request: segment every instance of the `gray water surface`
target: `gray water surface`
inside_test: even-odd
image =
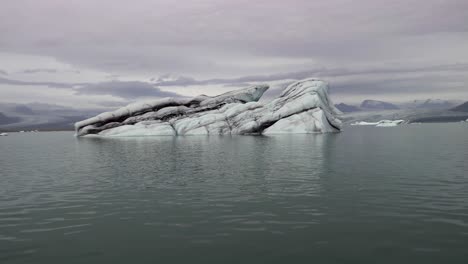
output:
[[[215,136],[120,138],[74,138],[72,132],[28,133],[13,133],[0,139],[0,263],[404,263],[468,263],[468,124],[422,124],[388,128],[352,127],[339,134],[314,135],[252,136]]]

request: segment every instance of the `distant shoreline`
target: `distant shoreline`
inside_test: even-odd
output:
[[[468,115],[464,116],[441,116],[427,117],[417,118],[410,121],[410,123],[451,123],[464,121],[468,119]]]
[[[32,129],[28,128],[29,129],[25,129],[19,128],[21,129],[15,128],[7,128],[3,129],[0,129],[1,132],[15,133],[15,132],[19,133],[20,131],[24,131],[24,133],[29,133],[48,132],[74,132],[74,129],[72,128],[60,128],[56,129],[52,128]],[[38,130],[36,131],[33,130]]]

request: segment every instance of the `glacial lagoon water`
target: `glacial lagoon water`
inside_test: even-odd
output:
[[[0,139],[0,263],[277,263],[468,263],[468,124],[420,124],[391,128],[349,127],[341,134],[262,136],[212,136],[125,138],[74,138],[72,132],[14,133]]]

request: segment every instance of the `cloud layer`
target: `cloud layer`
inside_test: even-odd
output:
[[[82,87],[75,89],[77,95],[110,95],[118,97],[125,99],[133,99],[145,97],[180,97],[181,95],[171,92],[162,91],[159,89],[148,83],[135,81],[128,81],[124,82],[114,81],[109,82],[105,82],[85,85]]]
[[[393,1],[375,0],[319,0],[315,1],[299,0],[283,1],[209,0],[203,1],[187,0],[182,3],[166,0],[141,0],[137,3],[115,0],[93,1],[17,0],[3,2],[0,11],[0,89],[13,86],[27,90],[45,86],[58,89],[69,89],[71,96],[83,97],[96,95],[130,99],[149,96],[154,97],[182,95],[193,86],[219,86],[221,92],[226,87],[234,88],[254,82],[267,82],[316,76],[329,81],[336,96],[341,96],[344,102],[347,98],[386,97],[396,101],[400,97],[468,97],[467,77],[468,63],[468,25],[467,20],[468,0],[397,0]],[[159,79],[167,73],[184,76],[170,80]],[[44,91],[44,97],[55,98],[49,89]],[[38,60],[38,56],[51,59]],[[206,93],[215,93],[207,88]]]

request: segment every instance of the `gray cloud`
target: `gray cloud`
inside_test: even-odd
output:
[[[111,79],[116,79],[120,77],[119,75],[113,74],[109,74],[111,75],[107,75],[106,78]]]
[[[100,106],[105,107],[109,107],[111,108],[122,107],[127,105],[132,102],[130,101],[124,100],[126,101],[104,101],[100,102]]]
[[[137,99],[143,97],[177,97],[183,95],[173,92],[161,90],[157,87],[174,87],[181,91],[180,87],[188,86],[219,85],[236,89],[260,82],[274,84],[264,97],[269,98],[279,95],[286,85],[295,80],[311,77],[316,77],[330,82],[332,94],[342,97],[362,94],[363,99],[368,97],[379,98],[384,94],[404,94],[410,92],[414,94],[420,94],[419,98],[431,98],[431,93],[458,93],[468,98],[468,90],[466,86],[468,79],[466,73],[468,69],[468,64],[457,64],[436,65],[427,67],[413,66],[391,66],[376,68],[356,68],[352,69],[340,68],[319,68],[307,71],[294,72],[266,75],[256,75],[233,78],[226,78],[197,80],[191,77],[180,77],[176,78],[168,75],[157,78],[152,78],[153,82],[129,81],[116,81],[89,83],[67,83],[22,81],[0,78],[0,83],[12,85],[45,86],[56,88],[64,88],[73,89],[76,95],[108,95],[129,100]],[[124,103],[110,103],[119,105]]]
[[[431,62],[447,58],[455,60],[467,38],[466,13],[468,2],[463,0],[405,0],[387,1],[363,0],[358,3],[339,0],[316,1],[296,0],[286,2],[277,0],[265,2],[240,0],[234,1],[190,1],[177,6],[168,0],[141,0],[137,6],[124,1],[105,0],[97,2],[90,0],[84,0],[72,4],[46,0],[28,2],[28,9],[23,1],[9,1],[2,6],[1,17],[2,50],[24,52],[53,56],[70,63],[108,70],[135,72],[141,71],[154,72],[175,72],[187,74],[221,74],[245,75],[250,68],[232,64],[233,59],[249,58],[264,59],[302,57],[314,58],[318,63],[327,65],[354,64],[356,59],[360,62],[373,63],[398,59],[409,60],[408,52]],[[286,64],[276,70],[284,71],[288,68]],[[267,70],[266,66],[253,68]],[[441,48],[445,50],[444,54],[439,53]]]
[[[225,87],[231,87],[236,88],[243,87],[247,87],[251,85],[251,83],[242,82],[236,83],[237,82],[233,83],[229,83],[222,85]]]
[[[410,92],[414,94],[417,93],[422,97],[431,97],[431,93],[453,92],[457,92],[468,99],[468,77],[465,72],[468,72],[468,64],[460,64],[455,64],[437,65],[424,67],[418,66],[391,66],[375,68],[356,68],[352,69],[340,68],[319,68],[307,71],[285,73],[268,75],[248,76],[236,78],[216,79],[196,80],[192,78],[184,78],[157,83],[160,87],[200,85],[222,85],[226,87],[244,87],[253,82],[268,82],[282,81],[278,87],[272,87],[264,96],[270,98],[279,95],[286,85],[292,82],[284,80],[298,80],[311,77],[317,77],[330,83],[332,93],[341,96],[362,94],[364,98],[371,96],[379,97],[383,94],[404,94]]]
[[[222,84],[230,86],[236,86],[240,84],[248,84],[248,82],[265,82],[289,79],[293,79],[297,80],[312,77],[322,77],[326,78],[335,77],[359,75],[382,74],[399,74],[418,73],[441,72],[454,72],[463,73],[468,72],[468,64],[460,64],[439,65],[423,67],[419,66],[413,67],[405,66],[399,67],[393,66],[389,67],[371,68],[357,69],[335,68],[330,69],[324,68],[319,68],[312,70],[296,72],[291,72],[267,75],[257,75],[235,78],[213,79],[199,80],[189,77],[179,77],[178,79],[167,81],[156,81],[157,86],[182,86],[199,85]]]
[[[135,81],[127,81],[123,82],[119,81],[111,81],[85,85],[79,88],[74,88],[76,95],[109,95],[126,99],[133,99],[143,97],[182,97],[179,94],[171,92],[162,91],[151,84],[143,82]]]
[[[287,79],[299,79],[314,76],[329,80],[335,93],[350,94],[419,93],[428,95],[443,90],[455,91],[461,96],[467,96],[468,34],[467,14],[468,0],[363,0],[359,1],[335,0],[292,0],[287,2],[278,0],[265,1],[227,0],[187,1],[182,4],[175,4],[169,0],[140,0],[137,5],[124,1],[114,0],[65,2],[49,0],[37,1],[19,0],[3,2],[0,11],[0,52],[48,56],[79,69],[96,69],[111,76],[143,76],[160,76],[168,72],[184,76],[192,76],[169,81],[156,78],[151,80],[152,84],[137,85],[137,89],[113,88],[116,93],[129,98],[154,93],[155,86],[164,87],[219,85],[236,87],[253,82],[269,82]],[[0,79],[0,83],[12,85],[43,85],[78,89],[75,84],[47,82],[37,83],[21,80]],[[113,89],[105,89],[95,84],[98,80],[89,80],[81,92],[89,94],[108,94]],[[30,69],[31,73],[40,74],[39,69]]]
[[[46,86],[52,88],[72,88],[75,86],[79,85],[83,85],[83,83],[79,83],[75,84],[71,83],[51,82],[44,82],[24,81],[9,79],[0,77],[0,84],[14,85],[25,86]]]
[[[41,73],[55,73],[59,72],[55,69],[49,69],[46,68],[42,69],[27,69],[22,71],[22,73],[28,74]]]
[[[80,74],[80,71],[76,70],[61,70],[49,68],[35,68],[33,69],[28,69],[21,71],[21,73],[28,74],[47,73],[60,73],[62,72],[67,73],[71,73]]]
[[[76,95],[109,95],[125,99],[132,99],[144,97],[182,97],[182,95],[176,93],[164,91],[161,90],[150,83],[137,81],[115,81],[91,83],[70,83],[48,82],[21,81],[8,79],[0,77],[0,84],[23,86],[46,86],[51,88],[72,89]]]
[[[3,75],[7,75],[9,74],[5,71],[0,69],[0,74]]]

